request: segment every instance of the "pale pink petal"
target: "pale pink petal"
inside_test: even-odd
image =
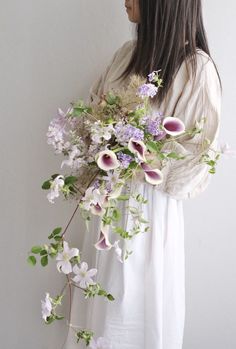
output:
[[[87,288],[88,286],[86,282],[86,280],[82,279],[79,284],[79,286],[83,288]]]
[[[81,278],[81,276],[79,275],[77,275],[73,277],[72,280],[76,283],[80,282]]]
[[[93,268],[91,269],[87,272],[87,275],[90,277],[92,277],[97,274],[97,269]]]
[[[78,274],[80,270],[77,264],[73,266],[73,270],[74,274]]]
[[[64,274],[68,274],[72,272],[72,266],[70,262],[69,261],[67,262],[62,262],[61,270]]]
[[[87,272],[88,268],[88,264],[86,262],[82,262],[80,268],[81,271],[83,272]]]
[[[79,255],[79,250],[77,248],[73,248],[68,251],[68,255],[70,258],[70,259]]]

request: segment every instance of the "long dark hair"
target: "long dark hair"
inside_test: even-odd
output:
[[[130,61],[126,68],[118,78],[124,79],[131,73],[136,73],[146,78],[150,72],[161,69],[160,76],[163,80],[163,86],[155,97],[160,104],[166,96],[175,75],[183,62],[190,58],[194,79],[196,76],[196,64],[197,66],[196,52],[197,48],[202,50],[209,55],[213,62],[219,78],[221,89],[222,87],[220,76],[216,66],[210,54],[206,33],[203,22],[202,7],[201,0],[139,0],[140,16],[140,23],[136,23],[136,28],[137,41]]]

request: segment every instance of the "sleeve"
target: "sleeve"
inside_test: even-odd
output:
[[[89,90],[88,99],[87,97],[86,103],[98,103],[103,92],[103,90],[104,84],[107,78],[112,65],[113,65],[117,58],[121,52],[123,50],[133,41],[131,40],[127,40],[121,47],[116,50],[109,62],[107,66],[97,79],[93,82]]]
[[[182,140],[169,143],[165,150],[178,152],[186,157],[182,160],[170,160],[163,169],[164,180],[159,189],[165,192],[176,199],[181,199],[193,198],[205,190],[212,175],[209,172],[209,166],[205,163],[201,161],[202,154],[206,153],[210,156],[214,156],[217,145],[220,121],[221,105],[221,88],[217,73],[213,62],[209,59],[208,61],[198,65],[196,79],[194,83],[190,78],[187,82],[175,108],[174,116],[179,118],[185,123],[186,129],[192,129],[198,121],[200,124],[202,119],[205,118],[205,122],[202,126],[202,132],[191,137],[185,135]]]

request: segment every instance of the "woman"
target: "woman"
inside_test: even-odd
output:
[[[90,89],[89,101],[96,103],[101,95],[112,88],[117,88],[126,85],[132,72],[138,73],[145,77],[152,71],[161,69],[161,76],[163,80],[163,87],[153,101],[153,110],[159,110],[166,116],[174,116],[180,118],[185,124],[187,129],[193,128],[196,121],[201,122],[202,118],[206,118],[203,132],[176,144],[176,151],[188,155],[184,160],[169,163],[165,168],[165,180],[158,188],[143,182],[138,184],[132,183],[133,187],[148,200],[148,204],[143,206],[144,213],[151,224],[150,232],[137,235],[129,244],[134,253],[122,264],[118,262],[112,251],[96,251],[93,246],[99,235],[99,222],[96,218],[91,222],[90,231],[85,236],[82,252],[83,259],[87,261],[90,266],[98,269],[97,280],[105,289],[114,295],[116,301],[110,302],[99,296],[85,301],[80,293],[75,293],[73,298],[71,323],[93,330],[96,336],[102,336],[112,343],[112,349],[182,349],[185,315],[185,281],[184,230],[182,204],[183,199],[194,197],[206,189],[209,179],[209,167],[204,163],[200,164],[199,145],[203,136],[208,139],[209,147],[214,148],[218,134],[221,100],[221,85],[217,70],[210,56],[202,18],[201,0],[126,0],[125,4],[130,22],[137,23],[137,39],[128,41],[117,50],[107,68]],[[67,349],[79,348],[81,344],[76,344],[72,328],[68,333]],[[128,230],[132,223],[130,217],[125,217],[125,207],[123,207],[123,228]],[[94,345],[93,348],[108,349],[109,345]]]

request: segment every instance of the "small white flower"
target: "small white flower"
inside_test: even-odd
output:
[[[51,182],[50,191],[47,195],[49,202],[54,203],[54,199],[58,197],[59,197],[60,192],[62,188],[63,188],[65,183],[64,181],[64,177],[63,175],[59,175]]]
[[[88,211],[91,210],[91,212],[95,215],[103,215],[105,211],[103,207],[103,206],[105,202],[106,195],[102,193],[101,192],[99,189],[94,189],[94,187],[89,187],[86,191],[84,197],[82,198],[83,204],[83,208]]]
[[[90,345],[90,349],[112,349],[112,345],[103,337],[99,337],[96,342],[93,337],[91,340]]]
[[[225,144],[221,144],[220,147],[220,152],[224,155],[231,157],[236,157],[236,150],[232,149],[228,143],[223,143]]]
[[[86,164],[86,161],[82,158],[83,152],[82,145],[80,150],[80,148],[78,148],[78,145],[73,145],[69,153],[69,157],[67,160],[63,160],[61,166],[61,168],[65,165],[73,169],[79,169],[82,165]]]
[[[50,293],[46,293],[46,296],[44,302],[42,299],[41,302],[42,313],[42,317],[46,322],[47,320],[47,316],[48,318],[51,314],[52,310],[52,305],[51,300],[49,294]]]
[[[63,243],[63,251],[59,253],[58,254],[56,258],[57,262],[57,268],[60,273],[61,271],[65,274],[68,274],[72,272],[72,266],[70,261],[73,257],[77,257],[79,254],[79,250],[76,248],[74,248],[70,249],[67,242],[65,240]]]
[[[75,283],[79,283],[79,286],[83,288],[87,288],[90,285],[94,285],[95,283],[92,278],[97,272],[97,269],[93,268],[93,269],[88,270],[88,265],[86,262],[82,262],[80,266],[76,265],[73,268],[73,272],[77,275],[73,278],[72,279]]]
[[[98,121],[93,124],[91,128],[91,137],[93,142],[98,144],[103,142],[103,139],[108,140],[110,139],[114,130],[113,126],[111,124],[107,126],[103,126],[100,121]]]
[[[119,184],[124,184],[124,180],[120,179],[120,171],[118,170],[114,170],[112,171],[108,171],[106,176],[103,176],[102,179],[108,182],[109,189],[111,190],[116,189]]]
[[[122,258],[122,250],[119,246],[119,244],[120,240],[118,240],[114,242],[113,246],[115,250],[116,255],[119,262],[120,261],[122,263],[124,262]]]

